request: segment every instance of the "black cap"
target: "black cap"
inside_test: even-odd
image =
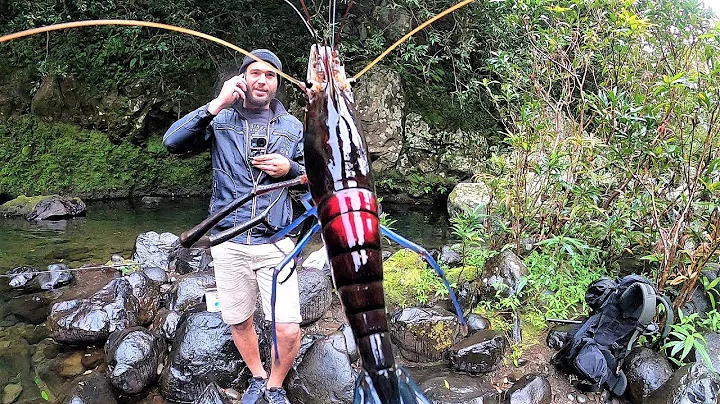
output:
[[[269,50],[265,49],[256,49],[251,52],[251,54],[275,67],[278,70],[282,72],[282,64],[280,60],[274,53]],[[258,61],[246,55],[239,70],[240,74],[244,73],[249,65],[256,61]]]

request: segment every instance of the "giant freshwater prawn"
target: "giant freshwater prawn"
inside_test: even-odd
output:
[[[334,283],[355,338],[362,361],[362,370],[356,382],[354,403],[398,404],[430,403],[404,369],[396,364],[393,356],[384,297],[381,240],[383,235],[423,256],[443,280],[463,326],[462,310],[440,267],[425,249],[380,225],[369,154],[364,135],[355,110],[352,88],[353,82],[396,47],[416,32],[445,15],[475,0],[464,0],[422,24],[395,43],[353,78],[347,76],[337,51],[336,40],[332,34],[330,44],[318,42],[311,47],[306,81],[302,82],[274,69],[277,73],[302,89],[307,99],[304,127],[304,148],[307,174],[293,180],[258,187],[249,194],[235,200],[181,236],[181,243],[186,247],[216,245],[261,223],[268,212],[262,212],[247,223],[208,237],[202,236],[221,219],[256,196],[284,187],[308,183],[310,194],[302,199],[307,211],[275,235],[276,240],[282,239],[311,216],[319,220],[298,242],[295,248],[275,269],[274,285],[284,280],[278,279],[279,270],[300,253],[314,234],[321,233],[330,263]],[[94,20],[52,25],[0,37],[0,43],[33,34],[68,28],[104,25],[142,26],[176,31],[210,40],[235,50],[260,62],[265,63],[248,52],[230,43],[200,32],[158,23],[124,20]],[[304,1],[305,24],[317,40]],[[275,343],[274,307],[276,294],[273,286],[273,339]],[[330,12],[334,15],[335,5],[331,3]],[[330,26],[335,28],[335,21],[330,19]]]

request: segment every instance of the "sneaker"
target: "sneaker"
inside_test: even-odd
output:
[[[265,399],[268,404],[291,404],[286,395],[286,391],[281,388],[272,388],[265,391]]]
[[[254,377],[250,380],[249,385],[242,397],[241,404],[255,404],[259,402],[262,398],[265,392],[266,388],[266,384],[267,380],[263,378],[259,377]]]

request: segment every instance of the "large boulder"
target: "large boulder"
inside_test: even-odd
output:
[[[12,200],[0,205],[0,216],[8,217],[25,216],[27,220],[58,220],[78,216],[84,216],[86,208],[84,203],[80,198],[74,197],[64,197],[57,195],[28,197],[22,195]]]
[[[138,301],[138,310],[137,321],[139,325],[146,325],[152,322],[160,307],[160,294],[159,285],[148,277],[142,272],[137,272],[124,277],[128,281],[132,288],[132,293]]]
[[[27,214],[26,219],[31,221],[50,220],[60,220],[80,216],[84,216],[86,212],[86,205],[80,198],[74,197],[68,197],[55,196],[38,202],[31,212]]]
[[[441,370],[435,370],[429,375],[425,376],[422,372],[414,371],[412,375],[417,382],[421,390],[430,401],[435,404],[478,404],[499,403],[499,394],[493,385],[484,379],[469,375],[457,373],[445,369]]]
[[[202,311],[205,305],[199,305],[184,313],[176,333],[175,340],[160,378],[161,394],[168,400],[184,402],[191,402],[199,397],[204,391],[208,383],[215,382],[222,388],[235,387],[245,384],[251,375],[233,342],[230,326],[224,323],[219,312]],[[260,339],[261,358],[268,363],[270,341],[263,316],[256,313],[255,320],[255,327]]]
[[[627,393],[633,402],[642,402],[652,393],[663,385],[672,376],[673,372],[671,365],[664,355],[656,351],[644,347],[640,347],[632,350],[625,361],[624,369],[628,382]]]
[[[304,404],[350,403],[353,397],[355,380],[357,375],[353,369],[350,358],[346,350],[346,343],[337,343],[346,339],[343,332],[339,331],[329,337],[315,340],[305,353],[300,363],[288,379],[288,396],[292,403]]]
[[[552,392],[550,383],[545,376],[534,374],[529,374],[522,377],[512,385],[512,387],[502,394],[503,399],[512,404],[550,404],[552,401]]]
[[[398,73],[391,69],[384,67],[378,67],[368,73],[363,80],[362,84],[355,90],[357,102],[356,106],[365,135],[369,152],[372,160],[373,171],[380,172],[389,168],[394,168],[403,145],[402,138],[404,110],[405,104],[403,91]]]
[[[132,261],[140,263],[144,268],[151,267],[157,267],[168,270],[168,260],[170,252],[174,249],[179,237],[169,232],[159,234],[153,231],[149,231],[141,234],[137,237],[132,258]]]
[[[192,404],[231,404],[236,401],[231,400],[217,384],[211,381],[207,386],[203,392]]]
[[[487,213],[487,206],[490,202],[492,198],[491,190],[487,185],[481,182],[463,182],[456,185],[452,192],[449,194],[447,202],[447,209],[450,216],[454,217],[462,213],[475,212],[483,214]]]
[[[416,362],[432,362],[442,360],[447,350],[455,344],[460,341],[460,326],[456,316],[446,310],[439,308],[406,308],[392,315],[391,320],[391,333],[392,339],[396,344],[402,356],[407,359]]]
[[[507,296],[515,293],[518,282],[522,277],[526,277],[529,273],[527,267],[521,259],[511,251],[507,250],[487,259],[480,282],[479,293],[482,299],[488,300],[494,298],[498,293],[503,296]]]
[[[451,347],[448,352],[451,367],[456,370],[473,373],[486,373],[495,370],[500,365],[505,349],[505,341],[504,337],[494,330],[484,330],[476,333]]]
[[[408,113],[405,119],[403,146],[403,152],[398,163],[398,169],[402,172],[419,172],[423,174],[433,174],[443,176],[453,175],[461,177],[469,177],[475,174],[480,167],[482,159],[478,159],[478,152],[483,152],[487,147],[485,137],[479,132],[467,132],[460,129],[454,130],[434,130],[418,113]]]
[[[308,325],[320,319],[327,311],[330,307],[332,302],[332,284],[330,278],[320,269],[305,268],[298,270],[297,274],[300,294],[300,305],[302,321],[301,326]]]
[[[163,337],[156,335],[141,327],[133,327],[127,329],[114,332],[109,337],[105,347],[106,361],[108,365],[109,379],[114,387],[126,394],[137,394],[149,387],[158,377],[158,367],[163,364],[167,349],[166,343]]]
[[[53,305],[48,321],[48,326],[51,332],[51,336],[57,341],[71,344],[104,341],[110,333],[137,325],[137,315],[139,308],[139,304],[132,292],[132,287],[128,281],[124,279],[117,278],[112,280],[102,289],[88,299],[79,299],[59,302]]]
[[[674,372],[671,378],[664,384],[650,395],[643,403],[652,404],[686,404],[717,403],[720,398],[720,375],[710,370],[702,363],[692,363],[686,365]]]
[[[178,324],[182,314],[180,312],[168,310],[167,308],[161,308],[149,328],[150,331],[160,335],[168,341],[172,341],[174,340]]]
[[[216,286],[215,278],[213,273],[205,272],[195,272],[180,277],[172,286],[170,290],[170,295],[167,306],[170,310],[182,312],[202,302],[204,298],[206,290]]]
[[[108,404],[116,404],[117,402],[111,386],[107,378],[99,372],[92,372],[88,374],[80,376],[72,382],[73,387],[67,393],[59,402],[65,404],[95,404],[99,403]]]
[[[179,244],[179,240],[174,243],[174,244],[168,255],[168,270],[173,271],[179,274],[186,274],[192,272],[207,271],[212,261],[212,257],[209,249],[201,248],[186,248]]]
[[[718,371],[720,371],[720,334],[716,333],[708,333],[703,336],[705,339],[707,353],[711,360],[713,368]],[[696,349],[695,356],[695,362],[701,362],[704,360]]]

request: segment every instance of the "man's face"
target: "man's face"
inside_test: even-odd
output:
[[[246,68],[245,77],[248,88],[246,95],[245,106],[256,108],[267,108],[270,102],[276,95],[278,84],[277,74],[269,68],[266,64],[258,62],[254,62]]]

